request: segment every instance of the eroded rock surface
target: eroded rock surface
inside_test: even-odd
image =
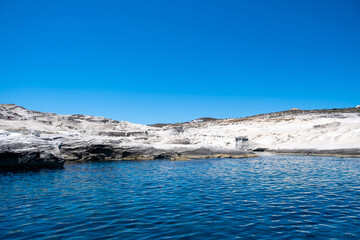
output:
[[[58,168],[63,166],[65,160],[60,154],[58,147],[58,143],[50,143],[36,139],[26,138],[27,142],[23,139],[18,137],[19,138],[11,138],[6,140],[1,141],[0,148],[0,168],[4,169],[29,168],[29,169],[46,167],[44,168]]]
[[[187,159],[193,157],[235,157],[254,156],[251,150],[268,150],[282,152],[290,152],[300,148],[303,153],[307,151],[358,153],[355,149],[360,149],[360,108],[316,110],[304,110],[294,109],[282,112],[257,115],[251,117],[227,119],[202,118],[185,123],[144,125],[98,117],[79,114],[69,115],[61,115],[28,110],[22,107],[12,104],[0,104],[0,149],[3,154],[0,159],[4,164],[17,156],[19,160],[17,163],[20,167],[20,162],[33,162],[39,166],[41,162],[36,163],[35,158],[43,159],[44,164],[53,161],[57,158],[59,163],[64,159],[76,161],[161,159]]]
[[[48,168],[61,168],[66,160],[58,156],[54,155],[51,153],[40,151],[31,151],[29,150],[15,151],[9,150],[11,151],[0,151],[0,169],[25,169]]]

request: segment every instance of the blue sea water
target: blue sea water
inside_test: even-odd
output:
[[[281,156],[271,155],[256,158],[238,159],[213,159],[186,161],[169,161],[165,160],[143,161],[116,161],[66,164],[64,169],[26,172],[0,172],[0,239],[202,239],[311,239],[360,239],[360,158],[348,158],[300,156]]]

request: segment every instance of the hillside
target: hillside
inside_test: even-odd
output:
[[[354,108],[311,110],[300,110],[296,109],[287,111],[256,115],[243,118],[225,119],[203,118],[184,123],[147,125],[136,124],[124,121],[118,121],[106,118],[78,114],[72,115],[61,115],[53,113],[45,113],[29,110],[13,104],[0,104],[0,141],[2,149],[11,149],[15,146],[19,148],[51,149],[69,160],[89,160],[139,157],[148,158],[172,156],[187,155],[206,155],[221,154],[240,155],[247,151],[266,149],[270,151],[311,153],[331,151],[338,153],[356,153],[360,146],[360,108]]]

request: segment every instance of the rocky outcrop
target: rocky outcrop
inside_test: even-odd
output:
[[[323,155],[330,156],[351,157],[360,157],[360,148],[351,148],[349,149],[320,149],[322,150],[316,149],[278,149],[268,150],[269,152],[281,154],[290,154],[309,155],[319,155],[319,156]]]
[[[77,161],[97,161],[101,160],[120,159],[122,156],[122,151],[118,149],[114,148],[114,146],[110,144],[93,143],[89,143],[85,141],[72,141],[74,142],[67,141],[61,145],[60,152],[62,156],[68,160]]]
[[[8,136],[5,138],[0,138],[0,169],[26,169],[49,168],[61,168],[66,160],[60,155],[59,146],[61,142],[57,141],[50,141],[41,139],[35,136],[30,135],[20,136]]]
[[[31,150],[24,150],[20,151],[8,150],[0,150],[0,169],[26,169],[49,168],[61,168],[66,160],[49,152]]]
[[[256,157],[256,156],[253,152],[249,151],[243,151],[234,149],[216,148],[200,147],[202,148],[197,148],[189,150],[180,151],[181,156],[188,158],[233,158],[252,157]]]
[[[266,151],[270,149],[280,152],[292,152],[303,154],[317,153],[322,154],[333,153],[322,148],[332,149],[337,153],[356,153],[356,149],[360,149],[360,109],[356,108],[317,110],[306,110],[292,109],[288,111],[257,115],[251,117],[228,119],[201,118],[186,123],[145,125],[113,120],[102,117],[90,116],[80,114],[68,115],[61,115],[28,110],[22,107],[12,104],[0,104],[0,150],[3,154],[0,160],[5,163],[9,161],[20,167],[25,166],[23,162],[33,162],[36,166],[46,165],[52,161],[61,163],[63,159],[71,161],[135,160],[160,159],[183,160],[193,158],[228,157],[240,157],[255,156],[251,151]],[[315,148],[312,150],[292,150],[296,148],[301,149]],[[351,147],[354,150],[343,150]],[[19,158],[17,162],[13,159]]]

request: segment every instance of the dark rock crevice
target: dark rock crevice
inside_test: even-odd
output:
[[[0,169],[25,169],[48,168],[60,168],[64,165],[65,159],[50,153],[39,151],[33,151],[29,150],[25,151],[10,151],[12,150],[6,151],[0,151]]]

